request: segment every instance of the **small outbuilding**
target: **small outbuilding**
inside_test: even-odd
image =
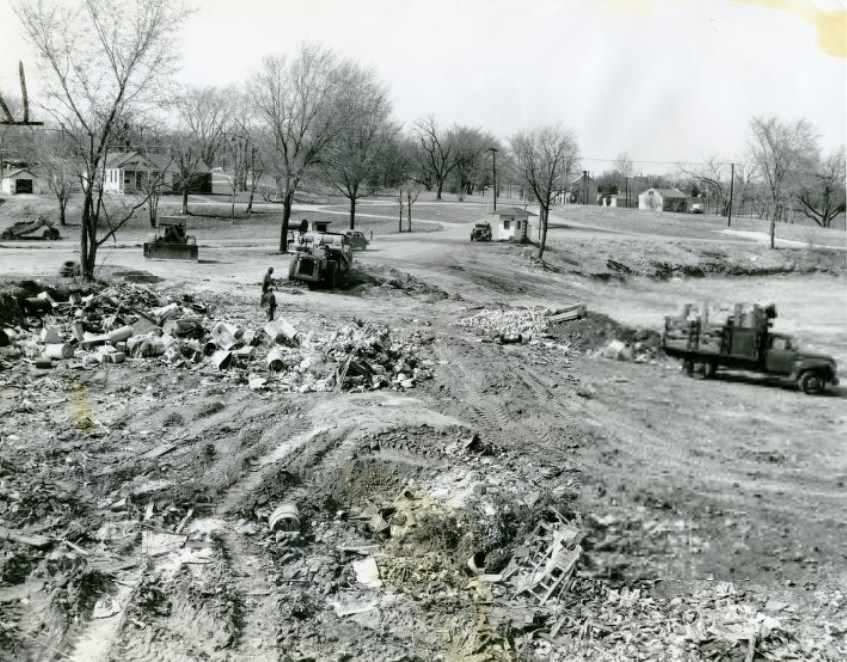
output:
[[[509,240],[522,237],[525,225],[526,227],[526,235],[530,237],[530,232],[533,226],[530,217],[536,217],[537,214],[521,208],[512,206],[495,210],[491,213],[498,216],[498,221],[494,236],[494,240]]]
[[[638,195],[638,208],[642,210],[665,211],[686,213],[688,209],[688,197],[682,192],[676,189],[649,188]]]
[[[42,194],[48,192],[46,181],[31,169],[17,169],[3,174],[0,183],[0,189],[2,193],[7,195],[26,194]]]

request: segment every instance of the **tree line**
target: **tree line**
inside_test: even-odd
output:
[[[504,141],[479,127],[441,124],[430,114],[405,127],[394,118],[388,90],[372,70],[319,45],[305,44],[292,56],[268,55],[240,86],[179,88],[173,83],[177,65],[176,37],[190,10],[175,0],[43,0],[37,3],[16,0],[13,5],[26,36],[40,57],[45,96],[41,105],[49,114],[49,128],[32,132],[32,149],[59,204],[61,223],[73,190],[81,193],[80,231],[81,269],[85,278],[93,278],[97,250],[145,205],[154,226],[166,170],[175,173],[170,186],[182,195],[182,212],[188,214],[188,193],[202,168],[221,167],[231,186],[233,215],[237,193],[248,193],[248,214],[256,195],[282,204],[279,250],[285,253],[295,194],[304,187],[327,186],[348,200],[350,228],[355,227],[357,201],[383,190],[394,190],[411,205],[420,188],[433,191],[440,200],[445,190],[463,197],[492,188],[496,157],[498,180],[517,184],[540,208],[539,258],[544,254],[548,216],[555,200],[579,170],[580,151],[576,135],[558,124],[522,130]],[[766,194],[771,222],[785,220],[787,209],[798,209],[826,228],[844,208],[844,150],[823,157],[811,126],[805,120],[787,124],[775,118],[754,118],[751,123],[750,167],[737,173],[735,186],[756,185]],[[156,156],[159,170],[141,181],[141,194],[119,205],[104,205],[104,181],[109,154],[132,150]],[[689,173],[691,181],[725,199],[728,179],[715,158],[713,166]],[[621,178],[631,177],[632,163],[624,153],[598,182],[610,194]],[[0,162],[8,140],[0,130]]]

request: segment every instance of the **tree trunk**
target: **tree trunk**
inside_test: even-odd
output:
[[[769,225],[770,245],[770,249],[775,249],[775,228],[776,224],[775,217],[771,215]]]
[[[548,219],[548,209],[542,206],[540,212],[541,233],[538,257],[539,261],[543,259],[543,253],[545,248],[546,242]]]
[[[408,211],[407,209],[408,219],[408,232],[412,233],[412,207],[411,196],[410,193],[407,199],[407,205]]]
[[[185,185],[182,192],[182,209],[181,211],[182,215],[189,215],[188,206],[188,187],[189,186]]]
[[[69,201],[65,200],[59,200],[60,218],[60,226],[66,226],[66,207]]]
[[[249,194],[247,206],[245,212],[248,215],[252,213],[253,204],[255,191],[254,187],[250,189]]]
[[[350,197],[350,214],[349,218],[350,222],[350,226],[349,226],[351,230],[355,228],[355,219],[356,199],[355,195]]]
[[[291,194],[286,194],[283,199],[283,212],[279,248],[279,253],[288,253],[287,248],[289,224],[292,209],[293,195]]]
[[[437,187],[437,194],[436,199],[438,200],[442,200],[443,181],[439,181]]]
[[[93,221],[92,216],[92,208],[93,204],[91,191],[87,191],[85,195],[82,217],[80,241],[80,269],[83,279],[87,281],[93,281],[94,277],[94,262],[96,255],[96,242],[92,230]]]
[[[399,221],[398,232],[401,233],[403,232],[402,224],[403,216],[403,204],[402,193],[400,198],[399,215]]]
[[[157,227],[158,209],[159,198],[158,195],[151,195],[148,201],[148,211],[149,217],[150,227],[153,228]]]

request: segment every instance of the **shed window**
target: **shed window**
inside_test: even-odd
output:
[[[504,231],[505,230],[510,230],[511,228],[511,220],[509,219],[504,219],[503,224]]]

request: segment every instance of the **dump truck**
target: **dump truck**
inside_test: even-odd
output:
[[[187,234],[185,217],[159,217],[157,225],[157,232],[149,234],[147,240],[143,245],[143,256],[149,259],[198,260],[198,248],[195,237]]]
[[[697,310],[693,304],[686,304],[679,316],[666,316],[662,347],[668,356],[681,359],[686,373],[707,378],[713,377],[719,369],[751,371],[777,378],[780,382],[796,384],[805,394],[818,394],[839,383],[836,362],[830,355],[800,351],[799,342],[793,336],[772,332],[773,321],[777,316],[776,306],[735,304],[732,308],[701,306]]]
[[[18,222],[7,228],[0,235],[0,239],[5,240],[56,240],[60,239],[60,232],[51,221],[41,216],[34,221],[30,222],[26,221]]]
[[[347,236],[339,233],[319,232],[310,232],[302,235],[289,268],[288,280],[305,282],[309,287],[323,285],[333,289],[349,274],[353,260],[352,246]]]

